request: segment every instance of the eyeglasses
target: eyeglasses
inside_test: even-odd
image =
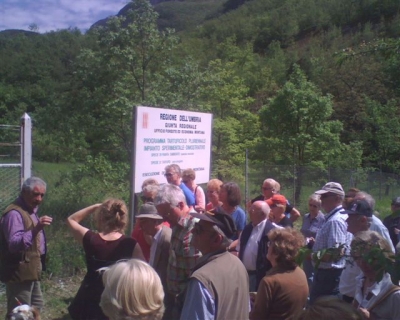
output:
[[[167,177],[171,177],[175,174],[173,173],[165,173],[164,176]]]
[[[143,196],[141,198],[142,202],[153,202],[153,199],[151,197],[147,197]]]
[[[324,199],[332,196],[335,196],[335,194],[327,193],[323,194],[321,194],[320,199]]]

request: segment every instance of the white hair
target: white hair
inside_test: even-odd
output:
[[[180,187],[170,184],[165,184],[160,187],[160,188],[154,200],[154,203],[156,206],[165,203],[167,203],[174,207],[178,205],[178,204],[182,202],[186,205],[186,199],[184,194]]]
[[[27,191],[31,192],[34,188],[34,187],[39,185],[45,188],[46,190],[47,186],[46,183],[41,179],[37,177],[32,176],[24,181],[21,189],[23,193],[24,192]]]
[[[263,184],[265,183],[269,183],[272,187],[274,192],[275,192],[279,193],[280,191],[280,186],[279,182],[278,182],[275,180],[271,178],[268,178],[264,180]]]
[[[164,293],[160,278],[153,268],[145,262],[135,259],[131,259],[124,261],[118,262],[104,272],[103,276],[104,290],[101,297],[100,306],[107,317],[111,320],[158,320],[162,318],[164,311],[163,298],[164,300]]]
[[[376,209],[375,208],[375,199],[369,194],[363,191],[359,191],[355,196],[355,199],[362,199],[366,201],[368,203],[372,210]]]

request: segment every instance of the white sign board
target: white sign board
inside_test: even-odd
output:
[[[212,125],[212,114],[186,111],[137,106],[136,109],[136,117],[134,169],[134,180],[135,192],[140,192],[143,181],[149,178],[154,178],[160,183],[165,183],[164,170],[167,165],[172,164],[177,164],[182,169],[193,168],[196,173],[196,183],[205,183],[209,181],[210,175],[211,149]]]

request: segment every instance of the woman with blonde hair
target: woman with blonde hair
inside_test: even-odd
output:
[[[207,192],[206,190],[208,201],[209,201],[206,206],[206,211],[209,211],[222,205],[222,203],[219,199],[219,194],[221,187],[223,184],[222,180],[216,179],[211,179],[207,184]]]
[[[195,210],[197,211],[203,211],[206,205],[205,195],[204,191],[201,186],[200,186],[195,183],[196,175],[195,171],[190,168],[182,171],[182,182],[193,192],[195,199]]]
[[[98,269],[109,266],[122,259],[135,258],[144,259],[141,248],[134,239],[125,236],[124,234],[128,221],[128,211],[126,205],[122,200],[114,199],[109,199],[103,203],[95,204],[80,210],[68,217],[67,224],[73,236],[83,247],[85,254],[87,268],[87,272],[75,297],[68,309],[72,319],[95,319],[99,320],[108,319],[102,312],[99,306],[100,299],[103,288],[102,280]],[[94,232],[80,224],[83,220],[94,213],[94,221],[98,232]]]
[[[104,272],[103,277],[104,290],[101,297],[100,306],[105,314],[112,320],[157,320],[162,318],[164,311],[163,298],[164,300],[164,293],[160,278],[153,268],[143,261],[133,259],[125,261],[119,262]]]

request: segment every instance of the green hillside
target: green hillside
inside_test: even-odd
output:
[[[63,30],[41,34],[5,31],[0,34],[0,123],[15,124],[23,112],[28,111],[34,120],[34,153],[36,160],[55,162],[66,161],[80,162],[100,157],[109,164],[128,163],[130,151],[130,112],[132,105],[139,104],[210,112],[214,113],[213,175],[226,179],[242,179],[242,167],[244,163],[244,150],[248,149],[253,163],[324,167],[359,168],[377,169],[392,173],[399,173],[400,128],[399,123],[400,72],[399,45],[400,27],[399,2],[392,0],[379,1],[311,0],[192,1],[164,2],[153,7],[144,0],[129,4],[133,9],[124,16],[110,20],[107,26],[83,34],[78,30]]]

